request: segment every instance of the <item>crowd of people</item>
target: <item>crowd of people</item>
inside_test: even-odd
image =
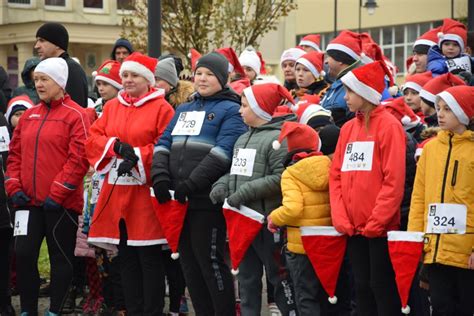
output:
[[[2,163],[0,199],[0,315],[37,316],[41,280],[38,270],[39,251],[45,238],[51,266],[47,316],[77,312],[88,315],[163,315],[185,315],[191,303],[196,315],[260,315],[265,285],[269,315],[368,315],[465,316],[474,315],[474,91],[472,73],[474,37],[460,21],[445,19],[442,25],[421,35],[415,42],[403,77],[369,34],[343,30],[322,50],[319,34],[308,35],[280,56],[284,83],[269,74],[261,53],[249,46],[238,56],[232,48],[220,48],[204,54],[191,50],[191,77],[180,77],[185,69],[181,57],[169,54],[156,59],[135,51],[127,39],[117,39],[110,56],[93,74],[95,91],[88,93],[86,75],[79,63],[68,55],[68,32],[60,23],[45,23],[36,31],[36,56],[26,61],[22,74],[24,85],[12,91],[4,84],[0,97],[0,148]],[[19,294],[21,310],[15,312],[11,302],[12,288]],[[165,295],[169,295],[169,306],[165,308]],[[76,307],[76,296],[84,297]]]

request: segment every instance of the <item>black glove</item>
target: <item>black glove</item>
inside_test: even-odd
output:
[[[153,190],[156,198],[160,204],[162,204],[166,203],[171,200],[171,196],[169,190],[170,185],[168,181],[162,181],[153,185]]]
[[[114,145],[114,152],[118,155],[119,155],[125,160],[129,160],[136,163],[139,159],[137,155],[136,155],[132,146],[126,143],[118,141],[117,139]]]
[[[231,206],[236,208],[240,208],[240,206],[242,203],[240,195],[238,193],[234,193],[227,198],[227,203]]]
[[[215,185],[209,195],[209,197],[212,203],[215,204],[223,203],[228,194],[228,190],[226,185],[222,184],[217,184],[219,185]]]
[[[175,200],[183,204],[186,203],[187,198],[192,192],[191,190],[185,182],[182,182],[178,184],[175,189]]]
[[[48,196],[45,200],[43,204],[43,209],[47,211],[56,211],[61,209],[62,207],[60,204],[55,201],[50,197]]]
[[[11,200],[14,205],[18,207],[26,206],[30,200],[30,198],[22,191],[17,191],[11,198]]]
[[[125,160],[121,162],[118,168],[117,172],[119,177],[122,176],[126,175],[131,176],[131,171],[133,168],[137,163],[138,162],[134,162],[127,159],[125,159]]]

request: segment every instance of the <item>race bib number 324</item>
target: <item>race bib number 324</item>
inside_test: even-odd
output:
[[[343,161],[341,171],[371,171],[372,169],[373,154],[374,148],[374,141],[364,141],[358,142],[347,143]]]
[[[443,234],[465,234],[466,228],[467,209],[465,205],[459,204],[438,203],[434,203],[429,205],[427,221],[427,226],[426,233]]]

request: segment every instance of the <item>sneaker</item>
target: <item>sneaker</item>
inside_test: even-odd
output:
[[[187,315],[189,312],[189,310],[187,302],[187,298],[184,296],[182,296],[179,311],[179,315]]]
[[[269,315],[272,316],[282,316],[282,315],[277,306],[275,303],[270,303],[268,306]]]

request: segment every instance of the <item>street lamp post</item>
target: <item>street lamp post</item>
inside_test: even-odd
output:
[[[373,15],[375,12],[375,10],[378,6],[376,2],[376,0],[367,0],[363,6],[362,1],[363,0],[359,0],[359,22],[358,31],[360,34],[361,30],[361,15],[362,7],[366,8],[369,15]]]
[[[148,3],[148,52],[149,56],[157,58],[161,55],[161,0],[149,0]]]

